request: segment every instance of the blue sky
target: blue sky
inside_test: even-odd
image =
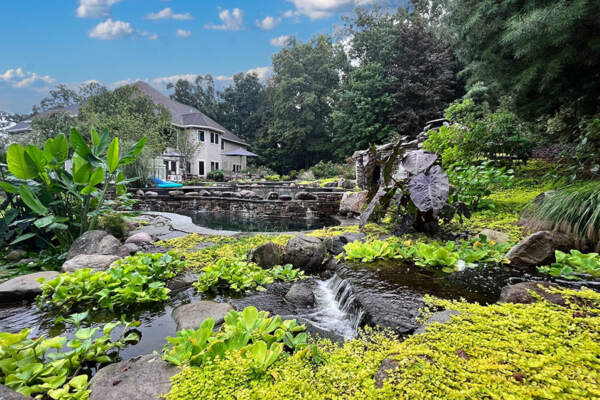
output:
[[[350,11],[355,6],[372,0],[89,0],[4,0],[0,17],[0,34],[3,39],[0,49],[0,110],[11,112],[28,112],[34,104],[47,94],[48,89],[59,83],[66,83],[74,87],[88,80],[97,80],[110,87],[140,79],[145,80],[164,90],[166,83],[181,77],[191,78],[196,74],[210,74],[217,78],[220,86],[226,85],[235,72],[255,70],[261,75],[268,74],[272,56],[287,36],[292,34],[305,41],[317,33],[332,33],[335,25],[341,24],[340,15]]]

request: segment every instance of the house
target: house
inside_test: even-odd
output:
[[[79,112],[79,104],[74,104],[66,107],[56,107],[42,112],[26,120],[17,123],[5,130],[8,143],[13,143],[15,142],[23,144],[29,144],[32,139],[30,135],[32,131],[31,125],[34,117],[43,117],[60,112],[65,113],[69,116],[74,118],[78,116]]]

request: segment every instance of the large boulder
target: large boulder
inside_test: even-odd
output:
[[[109,234],[109,235],[104,236],[98,244],[95,254],[111,255],[114,255],[118,253],[118,250],[122,243],[114,236]]]
[[[51,280],[57,277],[60,273],[53,271],[44,271],[20,276],[9,280],[1,284],[0,285],[0,302],[9,302],[24,299],[30,299],[35,297],[42,292],[40,282],[39,284],[38,279],[43,278],[47,280]]]
[[[321,273],[324,269],[324,261],[326,253],[326,249],[324,244],[319,238],[303,235],[298,235],[288,241],[286,248],[286,262],[291,264],[295,267],[309,273]]]
[[[79,269],[88,268],[97,271],[103,271],[109,268],[112,263],[120,259],[120,257],[116,255],[88,254],[82,254],[66,261],[62,266],[62,272],[74,272]]]
[[[295,194],[295,200],[316,200],[318,199],[316,195],[313,194],[305,191],[301,191]]]
[[[459,315],[459,312],[455,310],[446,310],[438,312],[433,314],[419,327],[414,331],[414,334],[422,334],[426,332],[426,328],[434,323],[444,324],[450,321],[452,316]]]
[[[500,296],[499,302],[504,303],[511,303],[530,304],[538,301],[536,295],[551,303],[563,306],[566,305],[565,300],[560,294],[550,292],[546,289],[551,288],[555,289],[560,287],[559,286],[548,282],[530,281],[507,286],[502,289]]]
[[[265,244],[254,249],[249,252],[249,259],[253,262],[264,268],[270,268],[276,265],[282,265],[284,262],[284,256],[283,251],[278,245],[273,242],[269,242]]]
[[[510,236],[506,233],[486,228],[487,229],[484,229],[475,236],[478,237],[481,235],[487,236],[486,237],[488,241],[493,241],[500,244],[505,244],[509,242],[510,240]]]
[[[352,189],[356,186],[356,182],[352,180],[347,180],[343,178],[338,182],[338,186],[344,189]]]
[[[215,325],[223,324],[225,315],[234,308],[227,303],[218,303],[211,301],[198,301],[178,307],[172,311],[172,316],[177,325],[177,330],[192,329],[198,329],[203,321],[208,318],[213,318],[215,322]]]
[[[171,390],[171,377],[179,371],[177,367],[161,359],[160,355],[151,354],[109,365],[99,370],[90,381],[90,400],[159,400]]]
[[[342,199],[340,203],[340,207],[339,212],[341,215],[352,216],[356,216],[360,215],[365,204],[366,204],[368,192],[366,191],[362,191],[360,192],[347,192],[343,194]]]
[[[194,283],[198,280],[199,274],[193,272],[189,270],[184,270],[186,271],[182,272],[166,282],[166,287],[173,291],[178,291],[189,288]]]
[[[16,392],[9,388],[5,386],[0,384],[0,400],[32,400],[32,398],[28,397]]]
[[[21,249],[16,249],[9,251],[4,257],[6,261],[11,262],[16,262],[21,260],[27,257],[27,252]]]
[[[546,231],[540,231],[526,237],[515,246],[507,253],[507,257],[513,265],[522,266],[536,266],[549,264],[555,261],[555,250],[568,251],[573,247],[573,239],[562,233]]]
[[[346,233],[341,235],[328,238],[325,239],[324,242],[328,252],[333,255],[338,255],[344,251],[344,246],[350,242],[359,241],[363,240],[366,236],[365,234],[361,233]]]
[[[154,243],[152,237],[149,233],[145,232],[138,232],[128,237],[124,244],[127,244],[132,243],[141,246],[150,244]]]
[[[68,260],[73,258],[79,255],[86,254],[99,254],[98,248],[103,238],[109,235],[109,233],[105,231],[101,230],[91,230],[86,232],[75,240],[68,251],[66,259]]]
[[[285,295],[285,299],[295,305],[304,308],[313,307],[315,303],[314,289],[317,283],[314,279],[304,279],[293,284]]]

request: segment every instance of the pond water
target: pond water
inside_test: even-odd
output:
[[[189,214],[194,224],[203,227],[216,230],[221,230],[247,232],[292,232],[312,230],[339,225],[341,223],[336,219],[331,217],[316,219],[309,219],[305,220],[285,218],[261,218],[244,216],[239,214],[231,213],[201,212],[194,212]]]

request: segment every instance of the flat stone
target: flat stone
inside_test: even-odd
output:
[[[537,266],[550,264],[555,261],[555,250],[568,251],[573,247],[573,240],[566,235],[558,232],[540,231],[526,237],[515,246],[507,253],[507,257],[513,265],[522,266]]]
[[[5,255],[5,260],[11,262],[16,262],[22,259],[27,257],[27,252],[21,249],[14,249],[16,250],[12,250]]]
[[[286,248],[286,262],[291,264],[295,267],[309,273],[321,273],[324,269],[324,261],[326,253],[326,248],[321,239],[315,237],[303,235],[298,235],[288,241]]]
[[[292,200],[292,196],[288,195],[280,195],[279,198],[279,200],[286,201],[290,201]]]
[[[178,307],[172,311],[172,317],[176,322],[178,331],[186,329],[198,329],[203,321],[208,318],[213,318],[216,325],[223,324],[225,315],[234,308],[227,303],[218,303],[210,301],[198,301]]]
[[[323,185],[323,187],[330,188],[334,188],[338,186],[338,182],[336,181],[332,182],[328,182]]]
[[[131,243],[133,243],[139,246],[147,244],[152,244],[153,242],[152,236],[149,233],[145,232],[139,232],[133,234],[127,238],[125,242],[126,244]]]
[[[106,255],[113,255],[117,254],[118,250],[121,245],[121,243],[117,238],[112,235],[108,234],[102,238],[98,245],[96,253]]]
[[[559,288],[559,286],[548,282],[530,281],[507,286],[502,289],[499,301],[501,303],[512,303],[529,304],[537,302],[538,300],[532,293],[532,292],[538,295],[538,296],[551,303],[563,306],[566,305],[565,299],[559,294],[551,293],[545,289],[552,288]]]
[[[156,197],[160,195],[157,192],[153,191],[146,191],[145,193],[145,197]]]
[[[256,192],[248,190],[243,190],[239,192],[239,193],[242,198],[251,199],[256,199],[261,197],[256,193]]]
[[[42,278],[47,280],[51,280],[57,277],[59,273],[55,271],[44,271],[16,277],[0,284],[0,302],[9,302],[24,299],[30,299],[35,297],[41,293],[41,286],[37,279]]]
[[[9,388],[5,386],[0,384],[0,400],[32,400],[32,398],[28,397],[16,392]]]
[[[276,265],[282,265],[284,261],[284,256],[283,251],[280,246],[279,246],[273,242],[269,242],[265,244],[254,249],[249,252],[249,259],[253,262],[264,268],[270,268]]]
[[[309,307],[313,307],[315,303],[315,297],[313,291],[317,282],[313,279],[304,279],[293,284],[286,294],[285,299],[294,304],[304,308]]]
[[[387,380],[392,377],[394,371],[398,369],[399,363],[395,358],[394,360],[394,355],[390,355],[383,360],[378,370],[374,376],[375,384],[375,388],[382,388],[385,380]]]
[[[169,195],[173,197],[182,196],[186,195],[185,194],[183,191],[179,190],[172,190],[168,192]]]
[[[185,193],[185,197],[199,197],[202,195],[198,192],[194,192],[196,191],[192,192],[189,192]]]
[[[307,192],[303,191],[299,191],[301,192],[296,193],[295,198],[297,200],[317,200],[318,198],[314,194]]]
[[[177,367],[161,359],[160,355],[151,354],[109,365],[99,370],[90,381],[90,400],[158,400],[170,391],[171,385],[170,378],[179,371]]]
[[[207,197],[211,196],[211,193],[210,192],[206,190],[203,190],[198,193],[203,197]]]
[[[187,270],[182,272],[166,282],[166,287],[173,291],[178,291],[189,287],[198,280],[199,274]]]
[[[509,243],[510,239],[509,235],[503,232],[498,231],[486,228],[487,229],[484,229],[475,236],[475,238],[477,238],[481,235],[487,236],[486,237],[488,241],[493,241],[500,244],[504,244]]]
[[[102,271],[108,269],[112,263],[120,259],[121,257],[114,255],[88,254],[90,255],[82,254],[66,261],[62,266],[62,272],[74,272],[79,269],[88,268],[97,271]]]
[[[340,203],[339,213],[342,215],[351,216],[357,216],[361,214],[362,210],[365,205],[367,200],[368,192],[366,191],[362,191],[360,192],[347,192],[343,194],[342,199]]]
[[[86,232],[75,240],[68,251],[66,259],[68,260],[73,258],[76,256],[84,254],[98,254],[98,249],[99,245],[104,237],[109,235],[109,233],[105,231],[101,230],[91,230]]]
[[[414,331],[414,334],[422,334],[426,332],[426,328],[432,324],[437,323],[444,324],[450,321],[452,316],[459,315],[459,312],[455,310],[445,310],[443,311],[437,312],[430,316],[423,324],[423,325],[418,328]]]
[[[144,197],[144,191],[140,189],[139,188],[136,192],[136,196],[140,197]]]

